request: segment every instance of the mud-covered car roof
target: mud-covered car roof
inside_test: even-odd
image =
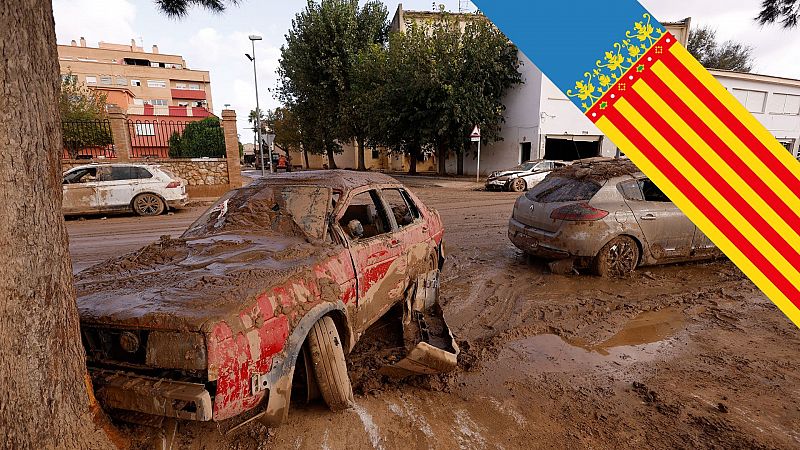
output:
[[[271,175],[267,178],[257,180],[252,184],[257,185],[304,185],[325,187],[344,192],[364,186],[374,185],[401,184],[397,180],[385,174],[372,172],[359,172],[347,170],[322,170],[318,171],[305,171],[277,174]]]
[[[576,162],[571,165],[557,169],[551,172],[550,176],[555,177],[592,180],[593,181],[602,182],[617,178],[629,176],[632,177],[638,177],[643,175],[636,165],[628,159],[604,158],[592,158]]]

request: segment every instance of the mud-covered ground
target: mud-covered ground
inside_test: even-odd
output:
[[[335,415],[320,405],[293,405],[288,424],[272,430],[256,424],[228,436],[213,424],[180,423],[177,440],[179,448],[384,448],[479,448],[800,448],[800,332],[728,261],[640,269],[632,279],[610,281],[587,275],[551,275],[543,263],[526,260],[506,238],[506,225],[516,194],[479,192],[472,183],[404,178],[428,205],[438,208],[445,220],[447,258],[441,295],[445,314],[462,347],[461,370],[454,376],[385,383],[375,372],[374,347],[350,357],[360,365],[351,369],[358,407]],[[76,268],[137,248],[165,234],[177,234],[202,211],[195,209],[157,218],[122,217],[68,222]],[[148,430],[126,427],[138,444]]]

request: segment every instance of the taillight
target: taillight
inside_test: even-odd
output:
[[[555,220],[578,221],[594,221],[599,220],[607,216],[609,212],[604,210],[598,209],[591,206],[587,203],[577,203],[558,208],[551,213],[550,217]]]
[[[181,182],[179,181],[172,181],[165,187],[168,188],[177,188],[181,186]]]

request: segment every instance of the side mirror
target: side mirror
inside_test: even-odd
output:
[[[351,239],[358,239],[362,238],[364,234],[364,230],[363,226],[360,221],[356,220],[352,220],[348,222],[346,231]]]

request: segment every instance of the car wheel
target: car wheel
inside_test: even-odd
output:
[[[526,190],[527,185],[525,180],[521,178],[517,178],[517,179],[512,180],[510,184],[509,185],[509,190],[513,192],[521,192],[525,190]]]
[[[136,213],[141,216],[156,216],[162,214],[165,209],[165,205],[162,199],[157,195],[149,193],[141,194],[135,197],[133,201],[133,208]]]
[[[326,316],[316,322],[309,333],[307,341],[313,370],[320,393],[331,410],[340,411],[352,407],[354,402],[352,388],[348,375],[342,342],[332,318]]]
[[[603,277],[616,278],[628,276],[636,269],[639,259],[639,248],[634,240],[626,236],[620,236],[613,239],[602,248],[595,258],[594,263],[594,270],[596,274]]]

